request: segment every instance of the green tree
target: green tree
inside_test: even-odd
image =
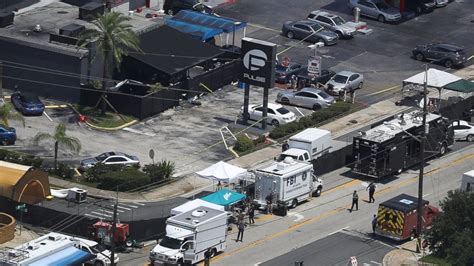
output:
[[[445,258],[454,265],[474,265],[474,194],[458,191],[449,191],[447,196],[440,204],[443,211],[436,219],[431,229],[427,231],[426,237],[428,241],[430,250],[438,257]]]
[[[127,22],[130,18],[116,12],[108,12],[103,15],[99,15],[97,19],[92,22],[97,28],[90,28],[82,31],[79,37],[78,46],[83,48],[87,46],[91,43],[95,43],[98,53],[102,57],[103,63],[103,76],[102,85],[103,93],[101,98],[102,104],[102,114],[105,114],[106,105],[105,96],[107,85],[107,81],[110,77],[110,72],[114,67],[118,68],[122,62],[123,56],[127,54],[128,49],[139,51],[139,37],[132,31],[132,26]]]
[[[48,133],[42,133],[44,132],[37,133],[33,140],[34,144],[38,145],[41,141],[50,140],[54,141],[54,169],[57,169],[57,161],[59,144],[65,148],[74,152],[79,153],[81,149],[81,144],[79,140],[75,137],[71,137],[66,134],[66,127],[64,123],[59,123],[56,127],[54,132],[52,135]]]
[[[25,127],[25,120],[23,116],[15,110],[13,105],[9,102],[5,102],[4,104],[0,106],[0,117],[2,124],[6,126],[7,127],[9,127],[9,121],[11,120],[15,120],[20,121]]]

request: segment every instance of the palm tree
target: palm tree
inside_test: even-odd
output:
[[[0,119],[3,125],[7,127],[9,127],[9,121],[11,120],[15,120],[20,121],[25,127],[25,121],[24,116],[14,110],[14,106],[9,102],[5,102],[4,104],[0,106]]]
[[[105,114],[106,103],[105,98],[105,92],[107,88],[107,81],[110,77],[109,76],[111,66],[118,68],[124,55],[127,55],[127,50],[131,49],[139,51],[139,37],[133,32],[131,24],[126,23],[130,18],[116,12],[108,12],[103,15],[99,15],[96,21],[91,22],[97,27],[83,30],[79,37],[78,46],[84,48],[90,43],[95,42],[97,48],[98,54],[102,56],[103,64],[103,76],[102,85],[103,93],[101,98],[102,102],[102,113]]]
[[[75,137],[71,137],[66,135],[66,127],[64,123],[59,123],[56,127],[53,135],[46,133],[41,132],[36,134],[33,140],[34,144],[37,145],[44,140],[54,140],[54,168],[57,169],[57,165],[58,149],[59,145],[63,146],[69,150],[71,150],[74,152],[79,153],[81,149],[81,144],[79,140]]]

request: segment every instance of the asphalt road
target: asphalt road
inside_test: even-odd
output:
[[[262,266],[287,265],[295,265],[295,262],[303,262],[304,266],[319,265],[338,265],[345,266],[350,265],[348,258],[354,257],[359,265],[382,265],[384,255],[393,249],[393,247],[363,235],[342,231],[328,236],[316,241],[272,259],[260,264]]]
[[[370,104],[385,99],[395,94],[404,79],[423,71],[423,63],[411,58],[411,51],[416,45],[437,42],[445,42],[454,43],[465,47],[468,57],[474,55],[472,27],[474,19],[474,1],[454,1],[446,7],[436,9],[431,13],[422,15],[396,25],[383,23],[362,16],[361,20],[368,23],[369,28],[374,31],[368,35],[360,34],[349,40],[340,40],[336,45],[318,49],[318,54],[323,57],[322,67],[331,69],[335,71],[348,70],[361,73],[365,76],[364,87],[358,95],[358,100]],[[304,19],[311,10],[323,9],[340,15],[350,21],[352,17],[346,6],[347,0],[323,0],[319,1],[307,0],[292,1],[278,0],[238,0],[235,4],[222,7],[217,12],[221,15],[249,22],[246,36],[269,41],[278,44],[279,58],[288,57],[293,61],[306,64],[308,57],[314,53],[307,47],[310,43],[291,40],[281,35],[282,24],[287,21]],[[445,70],[441,65],[432,65],[432,67]],[[465,65],[472,64],[473,59]]]
[[[402,193],[417,196],[418,170],[409,170],[396,177],[379,181],[375,195],[376,204],[367,203],[366,181],[356,179],[352,180],[343,176],[348,169],[342,168],[328,175],[325,180],[346,179],[344,183],[324,191],[320,197],[301,204],[285,217],[257,214],[256,225],[248,226],[245,232],[243,242],[235,242],[236,236],[236,230],[232,230],[228,236],[227,249],[213,259],[211,265],[254,265],[258,263],[262,263],[296,250],[303,249],[289,254],[291,262],[303,254],[302,260],[309,256],[305,250],[312,250],[306,246],[311,244],[328,249],[333,246],[332,241],[320,240],[343,230],[352,236],[356,236],[351,243],[359,238],[368,243],[374,242],[384,246],[399,244],[379,236],[373,238],[371,234],[371,220],[378,207],[378,203],[389,199]],[[443,199],[449,190],[460,188],[462,173],[472,170],[474,157],[474,146],[470,145],[461,149],[431,161],[425,166],[424,199],[429,200],[434,206],[439,206],[439,201]],[[374,253],[366,246],[354,245],[348,248],[347,252],[342,248],[345,242],[340,240],[340,247],[332,248],[333,252],[338,252],[339,256],[321,258],[331,262],[317,265],[331,265],[349,261],[351,255],[366,261],[381,262],[380,256],[389,249]],[[153,245],[133,253],[121,254],[121,265],[147,265],[149,252]],[[358,190],[360,199],[359,210],[351,213],[348,211],[351,201],[351,195],[354,190]],[[316,254],[319,249],[311,248]],[[293,265],[284,263],[272,265]],[[378,244],[372,244],[379,248]]]

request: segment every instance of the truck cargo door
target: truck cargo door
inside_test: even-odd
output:
[[[403,232],[405,214],[403,212],[382,206],[379,206],[377,217],[377,227],[382,230],[390,234],[401,236]]]

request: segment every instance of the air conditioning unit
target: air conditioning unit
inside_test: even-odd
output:
[[[84,5],[79,8],[79,19],[89,21],[95,20],[96,19],[98,15],[100,15],[104,14],[105,8],[104,4],[93,2],[91,2]]]
[[[66,199],[69,201],[77,203],[82,203],[86,202],[87,198],[87,190],[76,188],[71,188],[70,190],[69,188],[68,194]]]
[[[14,13],[12,12],[0,12],[0,28],[4,28],[5,27],[13,24],[14,18]]]
[[[75,37],[77,38],[81,32],[85,29],[85,26],[73,23],[68,25],[67,25],[59,29],[59,34],[65,36],[71,37]]]

